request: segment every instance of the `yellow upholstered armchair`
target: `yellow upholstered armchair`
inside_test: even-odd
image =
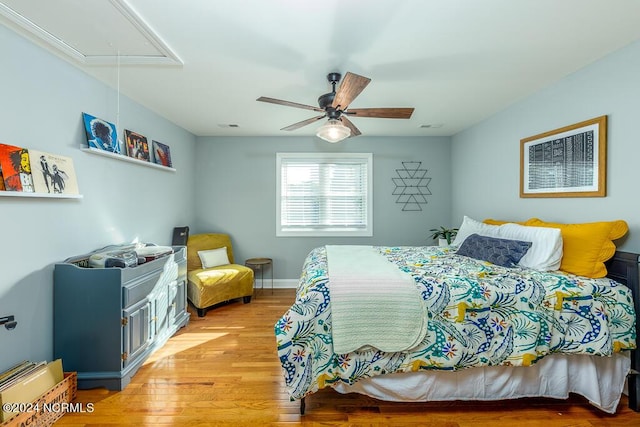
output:
[[[187,293],[189,301],[195,306],[199,317],[203,317],[210,307],[222,302],[239,298],[243,298],[244,303],[249,303],[253,294],[254,274],[253,270],[245,266],[234,263],[233,251],[230,236],[226,234],[216,233],[189,235],[187,242]]]

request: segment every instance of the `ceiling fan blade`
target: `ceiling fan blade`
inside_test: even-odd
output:
[[[332,104],[332,108],[338,108],[344,111],[356,97],[363,91],[366,86],[370,83],[371,79],[349,72],[348,71],[342,81]]]
[[[325,111],[318,107],[287,101],[277,99],[268,97],[260,97],[256,100],[258,101],[272,103],[274,104],[288,106],[298,108],[306,109],[321,112]]]
[[[350,137],[354,137],[360,135],[361,135],[361,133],[359,129],[346,117],[341,115],[340,119],[344,125],[350,128],[351,132],[351,133]]]
[[[321,115],[316,117],[315,117],[298,122],[286,127],[285,127],[280,130],[292,131],[322,119],[327,115]]]
[[[342,114],[347,114],[352,116],[361,117],[386,118],[401,119],[409,119],[414,111],[414,108],[362,108],[360,109],[350,109]]]

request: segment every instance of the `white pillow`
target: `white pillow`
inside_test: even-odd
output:
[[[218,266],[230,264],[228,257],[227,250],[226,246],[221,248],[212,250],[198,251],[198,254],[201,260],[203,270],[204,269],[210,268]]]
[[[563,242],[560,230],[555,228],[526,226],[513,223],[508,223],[501,225],[489,225],[465,216],[454,241],[452,245],[460,246],[466,238],[475,233],[484,236],[531,242],[532,245],[524,256],[519,260],[518,265],[542,271],[554,271],[559,269],[563,253]]]
[[[508,239],[532,242],[532,245],[526,253],[520,260],[518,265],[542,271],[554,271],[559,269],[563,254],[563,241],[560,229],[556,228],[525,226],[513,223],[507,223],[499,226],[499,237]]]
[[[452,245],[460,246],[466,238],[473,234],[477,234],[482,236],[495,237],[500,237],[498,233],[499,226],[486,224],[468,217],[464,216],[463,222],[460,226]]]

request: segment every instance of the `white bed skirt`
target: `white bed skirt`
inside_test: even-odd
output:
[[[570,393],[576,393],[585,397],[595,406],[608,413],[615,413],[630,369],[629,351],[609,357],[555,354],[544,358],[531,367],[496,367],[476,368],[457,371],[424,371],[383,375],[358,381],[350,386],[343,383],[334,384],[334,388],[341,393],[357,392],[381,400],[411,402],[430,401],[477,400],[498,400],[528,397],[545,397],[567,399]]]

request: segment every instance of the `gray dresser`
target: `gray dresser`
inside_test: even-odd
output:
[[[104,387],[110,390],[123,390],[144,362],[153,352],[163,346],[176,331],[188,323],[186,291],[186,248],[178,245],[171,254],[134,267],[122,268],[85,268],[72,263],[57,263],[54,269],[54,359],[62,358],[64,371],[77,371],[78,387],[82,389]]]

